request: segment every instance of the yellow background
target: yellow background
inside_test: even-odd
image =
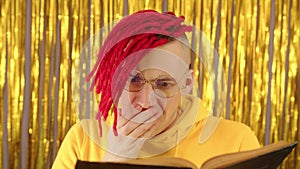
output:
[[[230,87],[230,112],[224,113],[224,117],[245,123],[254,130],[262,145],[282,140],[292,142],[300,139],[299,131],[300,123],[299,115],[300,111],[300,4],[299,0],[278,0],[220,1],[174,0],[117,0],[113,1],[105,0],[94,1],[90,0],[25,1],[21,0],[7,1],[1,0],[0,10],[1,14],[0,41],[0,91],[1,148],[0,168],[50,168],[60,144],[69,128],[77,119],[72,103],[72,96],[71,87],[73,75],[74,59],[78,58],[82,47],[91,34],[99,30],[101,26],[123,17],[124,12],[129,14],[142,9],[154,9],[158,11],[166,10],[175,12],[176,15],[184,15],[187,21],[192,23],[206,34],[213,44],[218,44],[218,51],[222,60],[226,77],[232,71]],[[300,162],[300,148],[297,148],[284,163],[283,168],[296,168],[296,164]],[[272,2],[274,6],[274,18],[272,18]],[[232,61],[230,57],[230,47],[232,47]],[[230,22],[234,24],[230,32]],[[268,67],[268,63],[272,63],[272,67]],[[271,29],[274,22],[274,31]],[[221,34],[216,34],[219,29]]]

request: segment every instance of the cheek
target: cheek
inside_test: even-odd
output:
[[[180,96],[177,95],[177,96],[170,98],[167,100],[167,103],[164,111],[167,115],[172,116],[173,116],[175,112],[176,114],[180,106]]]
[[[129,92],[128,95],[128,97],[130,101],[130,103],[133,103],[136,97],[136,94],[132,92]]]

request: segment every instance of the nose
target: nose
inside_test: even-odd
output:
[[[144,109],[146,108],[146,109],[151,107],[151,95],[155,94],[154,93],[152,86],[150,83],[146,83],[143,87],[142,90],[137,93],[135,101],[136,101],[136,103]]]

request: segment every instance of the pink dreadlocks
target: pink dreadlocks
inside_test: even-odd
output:
[[[142,52],[142,54],[136,55],[130,63],[125,62],[125,65],[122,65],[122,69],[117,69],[127,56],[141,50],[150,49],[166,44],[172,39],[185,34],[185,32],[193,30],[191,26],[187,26],[182,24],[184,20],[184,16],[176,17],[174,13],[169,12],[165,13],[161,13],[151,10],[145,10],[133,14],[122,19],[112,30],[99,50],[97,62],[92,70],[85,79],[88,81],[94,76],[90,90],[90,91],[95,88],[96,94],[102,94],[98,108],[98,112],[96,117],[98,121],[100,129],[100,136],[102,136],[101,117],[105,120],[107,119],[109,110],[113,109],[114,116],[113,129],[116,136],[117,134],[117,107],[120,96],[130,72],[148,52]],[[112,84],[113,77],[119,80],[116,84]]]

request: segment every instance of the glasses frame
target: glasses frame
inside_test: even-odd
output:
[[[134,91],[130,91],[130,90],[126,88],[128,82],[126,82],[125,89],[126,91],[131,92],[139,92],[143,89],[146,84],[150,84],[152,88],[152,89],[157,96],[166,98],[170,98],[176,96],[180,90],[184,87],[184,85],[180,85],[180,81],[181,82],[183,77],[185,77],[185,76],[189,70],[189,68],[179,79],[179,81],[176,80],[176,79],[169,75],[165,75],[159,76],[154,79],[150,80],[145,79],[145,78],[142,72],[141,72],[137,70],[133,70],[136,71],[135,74],[140,74],[142,78],[144,83],[143,84],[139,89]],[[164,93],[162,90],[156,87],[155,83],[157,80],[163,78],[161,77],[165,77],[172,78],[176,83],[176,85],[178,89],[174,94],[167,96],[168,95],[163,95],[159,94],[160,92],[157,91],[161,91],[161,93]]]

